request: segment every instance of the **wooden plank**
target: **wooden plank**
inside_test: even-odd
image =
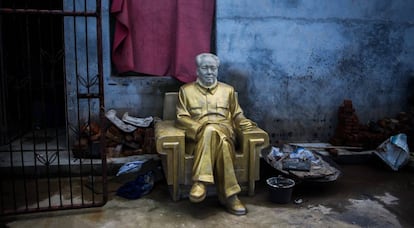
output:
[[[304,148],[321,149],[346,149],[355,150],[359,150],[363,149],[362,147],[346,146],[336,146],[332,145],[329,143],[289,143],[289,145],[302,147]]]

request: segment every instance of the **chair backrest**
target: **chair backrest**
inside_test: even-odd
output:
[[[163,111],[163,120],[175,120],[176,118],[176,106],[178,99],[178,92],[167,92],[166,94],[165,92]]]

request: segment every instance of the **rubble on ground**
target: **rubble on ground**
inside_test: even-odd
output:
[[[337,145],[362,147],[366,150],[375,149],[384,141],[391,136],[403,133],[407,135],[409,147],[414,147],[414,109],[409,112],[401,112],[392,118],[385,118],[375,121],[370,121],[366,124],[361,124],[354,108],[351,100],[345,100],[338,110],[338,122],[336,130],[330,141],[331,145]]]
[[[108,121],[103,130],[99,128],[101,127],[95,122],[81,126],[79,131],[77,133],[78,139],[72,144],[72,151],[75,158],[100,158],[100,139],[102,133],[106,139],[106,148],[103,150],[107,153],[107,157],[123,157],[135,155],[150,154],[156,153],[155,146],[153,119],[152,117],[138,118],[130,116],[126,113],[123,115],[122,120],[117,117],[115,110],[111,109],[105,115]]]

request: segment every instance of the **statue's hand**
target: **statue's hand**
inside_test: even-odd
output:
[[[257,124],[252,121],[248,119],[243,119],[245,120],[241,120],[239,124],[239,127],[241,131],[247,131],[251,130],[257,126]]]

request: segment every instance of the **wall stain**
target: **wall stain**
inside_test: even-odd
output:
[[[412,50],[407,49],[407,30],[413,27],[405,22],[388,20],[391,12],[388,8],[391,3],[382,0],[377,6],[363,3],[362,7],[370,7],[355,18],[332,18],[322,19],[303,16],[287,20],[282,16],[252,16],[241,20],[240,16],[232,18],[225,18],[226,25],[231,25],[232,19],[235,26],[241,27],[228,43],[235,44],[232,49],[225,50],[235,56],[240,55],[240,59],[228,62],[223,74],[230,73],[223,79],[243,90],[241,102],[247,117],[251,118],[271,134],[272,141],[280,139],[303,140],[327,140],[332,134],[337,122],[337,109],[344,99],[352,99],[362,122],[379,117],[388,116],[401,110],[409,87],[406,82],[413,71],[413,64],[404,62],[400,58],[412,55]],[[301,8],[302,1],[274,0],[271,5],[282,9]],[[329,43],[325,45],[311,29],[312,25],[334,35],[328,37],[324,34]],[[308,35],[304,32],[314,36],[314,40],[304,40],[308,37],[287,36],[293,34]],[[384,20],[372,19],[375,12],[384,15]],[[271,44],[272,38],[264,37],[264,33],[275,37],[274,42],[280,42],[276,45]],[[263,33],[260,28],[251,26],[265,24]],[[298,58],[296,66],[293,59],[287,60],[277,58]],[[232,33],[225,31],[226,35]]]

